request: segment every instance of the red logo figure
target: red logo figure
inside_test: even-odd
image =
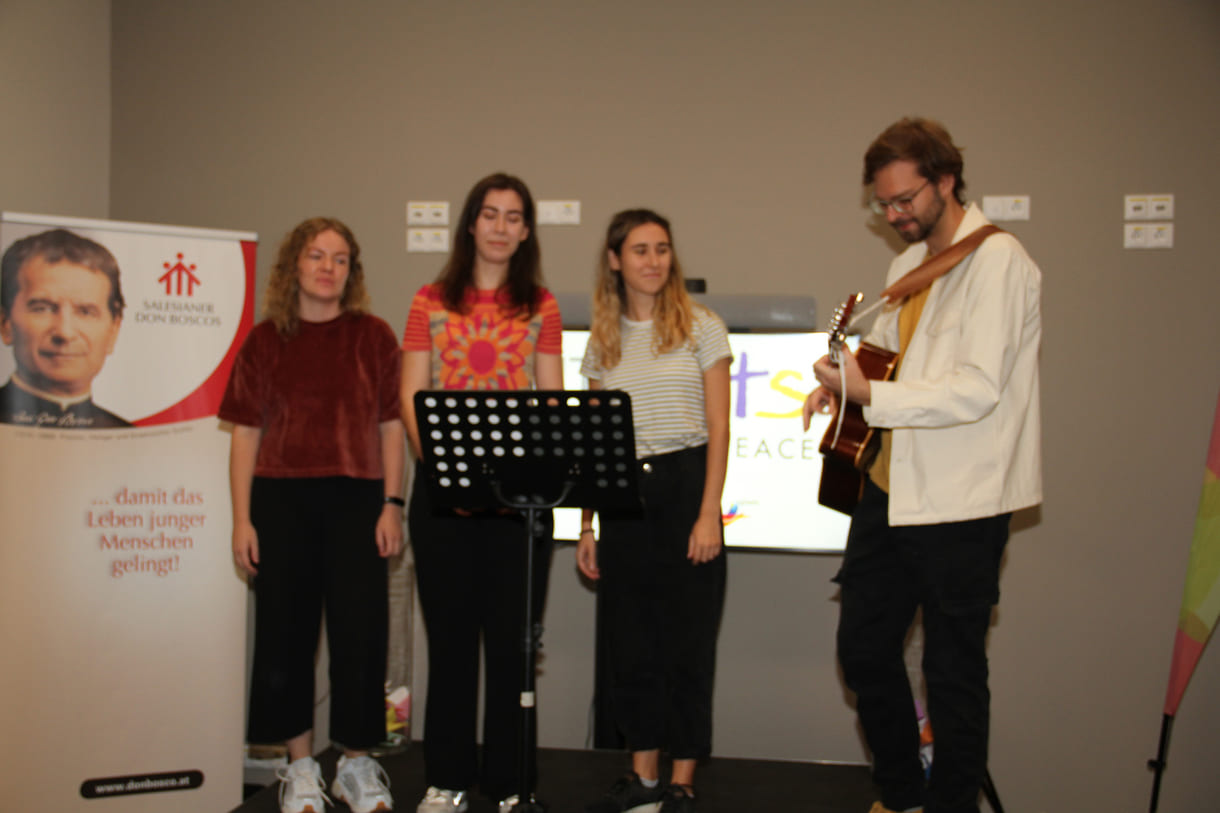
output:
[[[163,266],[166,270],[165,274],[158,278],[158,282],[164,283],[167,295],[176,294],[183,295],[184,280],[186,289],[185,296],[193,296],[194,287],[202,283],[195,275],[196,265],[192,264],[188,266],[183,263],[183,253],[177,253],[177,263],[172,265],[166,261]],[[176,291],[173,290],[176,281]]]

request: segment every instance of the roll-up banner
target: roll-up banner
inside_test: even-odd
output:
[[[215,418],[236,352],[252,324],[256,234],[6,213],[0,216],[3,285],[0,323],[0,554],[0,806],[13,810],[214,811],[231,809],[241,802],[246,615],[246,589],[231,560],[227,464],[229,436]]]

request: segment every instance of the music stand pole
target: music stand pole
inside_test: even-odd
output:
[[[536,751],[534,733],[536,726],[536,665],[542,630],[542,624],[534,620],[533,606],[535,545],[542,529],[538,520],[538,512],[552,509],[560,505],[570,492],[573,484],[565,481],[559,498],[550,502],[527,502],[523,504],[504,495],[499,481],[492,481],[492,488],[504,506],[524,511],[526,519],[526,566],[523,635],[524,671],[519,703],[521,710],[521,744],[519,768],[519,802],[511,809],[515,813],[543,813],[546,809],[536,798],[533,792],[534,780],[531,770],[532,756]]]

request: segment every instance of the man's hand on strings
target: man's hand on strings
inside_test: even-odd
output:
[[[867,405],[871,403],[871,384],[864,375],[853,353],[843,352],[839,354],[843,362],[843,371],[830,360],[830,356],[824,356],[814,364],[814,374],[821,386],[852,403]],[[842,379],[845,375],[846,387],[844,392]]]

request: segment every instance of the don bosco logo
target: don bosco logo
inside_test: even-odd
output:
[[[164,285],[166,295],[172,295],[193,297],[195,286],[201,285],[201,281],[194,273],[197,267],[194,263],[187,265],[184,261],[184,254],[180,252],[176,256],[176,263],[163,262],[165,273],[158,278],[158,282]]]
[[[198,266],[194,263],[186,263],[184,253],[178,252],[173,262],[167,261],[162,263],[163,272],[156,280],[163,289],[165,298],[144,298],[141,310],[133,315],[137,323],[195,327],[215,327],[221,325],[221,319],[215,312],[214,302],[195,300],[196,288],[202,286],[203,282],[197,274]]]

